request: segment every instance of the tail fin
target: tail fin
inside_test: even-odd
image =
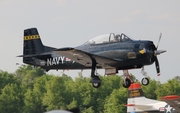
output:
[[[38,55],[43,53],[52,51],[52,50],[56,48],[54,48],[46,46],[44,46],[40,38],[40,36],[37,29],[35,28],[28,28],[30,29],[25,29],[24,32],[24,43],[23,52],[23,56],[32,55]],[[32,64],[34,65],[35,63],[35,59],[34,61],[33,57],[23,57],[23,63]]]
[[[38,54],[44,52],[44,45],[43,45],[38,32],[36,28],[32,28],[24,30],[24,44],[23,55],[27,55]]]
[[[136,110],[135,106],[140,103],[143,103],[144,98],[145,100],[143,89],[142,91],[140,83],[135,83],[131,84],[131,85],[128,89],[128,101],[126,107],[127,105],[127,111],[128,113],[133,111],[137,111]]]
[[[131,84],[131,85],[128,89],[128,100],[130,98],[143,97],[144,97],[144,93],[142,89],[141,90],[141,86],[140,83],[135,83]]]

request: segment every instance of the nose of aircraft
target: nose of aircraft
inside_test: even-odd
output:
[[[160,75],[160,71],[159,62],[157,58],[157,55],[161,55],[159,54],[166,52],[166,50],[158,50],[159,43],[161,39],[161,35],[163,34],[160,34],[160,35],[157,46],[155,48],[155,46],[151,40],[150,43],[148,41],[148,47],[143,49],[138,52],[141,54],[145,54],[146,53],[151,63],[155,62],[155,65],[158,77]]]
[[[166,52],[166,50],[157,50],[158,46],[157,45],[157,49],[153,43],[149,44],[149,45],[146,50],[145,48],[139,51],[139,53],[144,54],[146,53],[149,59],[149,61],[153,63],[154,61],[155,63],[155,65],[158,77],[160,74],[160,69],[159,62],[157,58],[157,55],[161,55],[159,54]]]

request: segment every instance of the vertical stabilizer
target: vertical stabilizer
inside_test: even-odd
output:
[[[49,52],[56,48],[54,48],[46,46],[44,46],[40,38],[40,36],[37,29],[35,28],[28,28],[30,29],[25,29],[24,32],[23,53],[23,63],[25,63],[35,65],[37,64],[37,60],[39,59],[32,57],[26,57],[29,55],[40,55],[40,54]],[[42,57],[41,57],[42,60],[44,58]],[[47,57],[46,55],[46,57],[44,56],[46,59]]]
[[[140,97],[144,97],[144,94],[141,88],[141,85],[138,83],[135,83],[131,84],[131,85],[128,89],[128,98],[133,98]]]
[[[25,55],[29,55],[38,54],[44,52],[44,45],[43,45],[38,32],[36,28],[32,28],[24,30],[24,47],[23,54]]]
[[[44,45],[43,45],[41,40],[37,29],[35,28],[31,28],[29,29],[25,29],[24,32],[24,40],[23,44],[24,42],[23,47],[24,45],[23,50],[23,55],[32,55],[39,54],[43,52],[44,52],[44,47],[45,49]],[[23,62],[29,64],[34,64],[34,61],[32,57],[23,57]]]
[[[140,83],[135,83],[131,84],[131,85],[128,89],[128,98],[127,107],[127,111],[128,113],[136,111],[135,105],[137,104],[136,99],[137,97],[139,101],[143,101],[145,97],[144,96],[143,89],[142,91]]]

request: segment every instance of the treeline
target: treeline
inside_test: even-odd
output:
[[[0,113],[43,113],[43,112],[55,109],[66,109],[79,108],[82,113],[126,113],[126,108],[124,105],[127,101],[127,89],[123,88],[121,84],[122,84],[122,78],[116,75],[107,77],[101,76],[102,83],[101,87],[97,89],[93,88],[90,82],[90,78],[84,77],[79,73],[77,77],[73,80],[71,77],[64,74],[61,76],[49,75],[44,72],[44,70],[26,65],[28,66],[23,66],[16,70],[14,74],[6,72],[0,72]],[[150,80],[150,84],[147,86],[142,86],[145,93],[146,97],[153,99],[158,99],[163,96],[173,94],[180,95],[180,90],[179,77],[176,77],[163,84],[155,80]]]

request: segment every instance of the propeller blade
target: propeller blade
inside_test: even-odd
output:
[[[155,56],[157,55],[161,55],[159,54],[166,52],[166,50],[159,50],[155,51]]]
[[[160,77],[160,69],[159,62],[156,56],[155,59],[155,65],[158,77],[159,75]]]
[[[160,33],[159,40],[158,39],[157,50],[161,39],[162,33]]]

